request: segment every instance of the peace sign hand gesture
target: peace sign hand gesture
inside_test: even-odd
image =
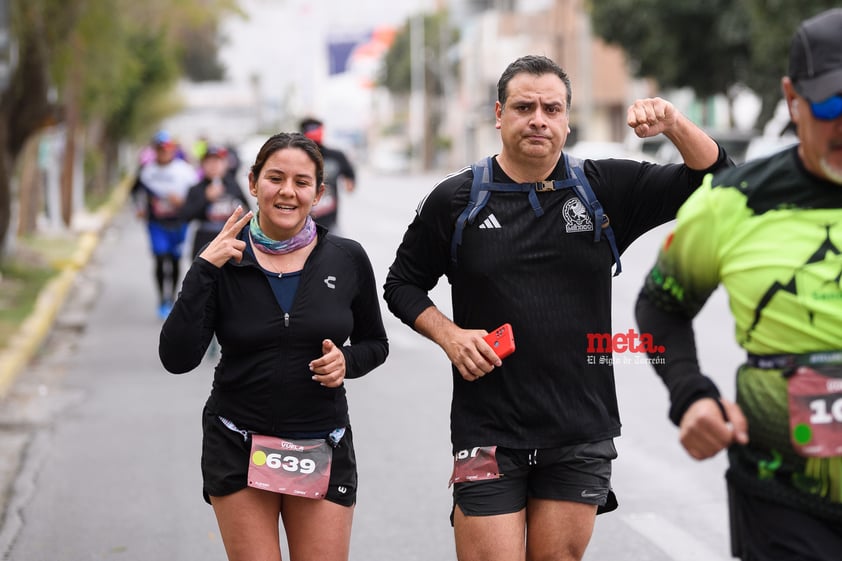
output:
[[[246,226],[253,216],[252,210],[244,213],[242,206],[238,206],[228,219],[220,232],[198,256],[202,258],[219,268],[231,259],[239,263],[242,258],[245,247],[245,242],[236,238],[238,234]]]

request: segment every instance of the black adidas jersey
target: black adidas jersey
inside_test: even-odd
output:
[[[500,367],[476,382],[466,382],[453,367],[454,391],[451,416],[453,450],[482,445],[496,445],[515,448],[545,448],[599,440],[619,436],[620,424],[611,364],[588,352],[588,333],[611,333],[611,284],[613,259],[607,239],[595,244],[592,220],[571,190],[537,193],[543,214],[537,217],[525,193],[494,192],[473,223],[465,227],[456,265],[451,262],[451,239],[456,219],[468,203],[472,179],[469,167],[443,179],[421,203],[399,247],[383,289],[390,310],[410,327],[425,308],[434,305],[427,294],[445,274],[452,286],[454,320],[460,327],[491,330],[507,321],[513,326],[517,349]],[[584,170],[613,227],[620,253],[645,232],[674,218],[678,208],[701,182],[705,173],[727,166],[729,159],[720,148],[719,160],[710,170],[694,171],[682,165],[657,165],[626,160],[585,160]],[[565,179],[564,161],[562,157],[549,179]],[[511,182],[494,160],[494,182]]]

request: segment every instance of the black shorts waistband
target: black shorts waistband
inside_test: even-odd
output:
[[[798,366],[804,366],[828,364],[842,364],[842,350],[832,350],[801,354],[758,355],[750,353],[747,354],[746,364],[751,367],[763,369],[785,369],[794,368]]]

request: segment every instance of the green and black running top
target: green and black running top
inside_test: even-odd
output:
[[[842,186],[818,178],[805,170],[794,147],[706,178],[703,184],[679,210],[675,229],[664,242],[655,265],[647,277],[636,306],[640,332],[647,333],[664,348],[663,360],[652,363],[668,387],[671,401],[670,417],[677,425],[689,405],[699,398],[720,395],[713,382],[701,373],[695,349],[692,320],[720,283],[726,291],[735,323],[736,341],[751,355],[793,355],[842,350]],[[780,369],[758,368],[747,363],[740,368],[737,377],[737,399],[749,422],[750,445],[732,449],[729,477],[740,479],[741,485],[802,509],[842,519],[842,457],[808,458],[797,455],[790,442],[787,382]]]

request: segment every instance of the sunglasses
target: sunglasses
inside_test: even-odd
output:
[[[814,117],[820,120],[829,121],[834,120],[842,116],[842,92],[819,102],[810,102],[810,106]]]

